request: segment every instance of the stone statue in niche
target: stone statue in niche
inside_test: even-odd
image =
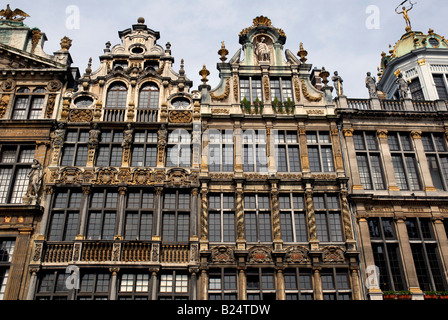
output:
[[[98,146],[101,132],[97,123],[92,123],[91,128],[89,132],[89,146],[92,147],[96,147]]]
[[[133,139],[134,129],[133,129],[131,124],[128,124],[126,129],[124,131],[124,137],[122,143],[122,147],[126,147],[124,148],[131,146]]]
[[[264,37],[260,37],[256,44],[255,49],[255,53],[259,62],[270,62],[270,50],[268,45],[266,42],[266,38]]]
[[[29,182],[29,186],[27,194],[28,198],[33,196],[37,198],[42,184],[43,174],[43,170],[42,166],[39,162],[39,161],[35,159],[34,158],[32,166],[31,164],[31,170],[28,175]]]
[[[164,125],[163,123],[158,131],[158,145],[161,146],[166,146],[167,140],[167,130],[165,124]]]

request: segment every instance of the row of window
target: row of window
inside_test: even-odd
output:
[[[401,133],[393,132],[388,134],[388,142],[394,171],[397,184],[400,190],[411,190],[415,191],[422,190],[423,184],[416,153],[411,137],[408,133]],[[354,134],[354,142],[360,178],[362,186],[367,190],[385,190],[386,186],[383,166],[377,138],[375,132],[359,132]],[[434,187],[438,190],[448,190],[448,148],[445,137],[441,134],[431,133],[422,134],[422,142],[427,160]]]
[[[156,293],[152,292],[152,280],[150,274],[137,272],[125,273],[118,274],[117,293],[118,300],[150,300],[154,296],[159,300],[187,300],[191,291],[189,275],[181,271],[162,272],[156,279]],[[211,268],[209,273],[208,296],[209,300],[237,300],[238,284],[238,274],[235,268],[215,269]],[[74,299],[85,300],[104,300],[109,298],[111,287],[111,278],[110,273],[104,273],[81,270],[79,287],[76,291]],[[276,294],[274,270],[269,268],[248,268],[246,272],[247,282],[247,300],[276,300]],[[321,273],[322,290],[324,300],[351,300],[351,288],[348,270],[344,269],[323,269]],[[284,274],[286,300],[313,300],[313,283],[311,269],[285,269]],[[58,299],[63,300],[68,299],[68,290],[66,286],[67,274],[56,271],[47,271],[41,275],[37,288],[36,299],[41,300]]]
[[[51,241],[71,241],[80,233],[85,234],[87,239],[96,240],[110,240],[117,234],[116,225],[119,212],[118,208],[118,194],[108,189],[93,191],[89,196],[87,210],[87,224],[84,230],[80,230],[80,210],[82,206],[83,196],[81,192],[73,189],[55,194],[47,239]],[[122,231],[125,239],[132,240],[151,240],[153,229],[153,221],[156,214],[154,193],[150,190],[129,191],[126,197],[126,205],[124,211],[124,226]],[[191,206],[191,199],[190,194],[177,191],[165,193],[162,197],[162,207],[161,211],[162,221],[162,241],[178,241],[185,242],[189,241]],[[235,196],[227,193],[209,195],[209,239],[213,242],[236,242]],[[250,242],[272,242],[271,203],[269,195],[254,194],[244,196],[244,211],[246,240]],[[280,218],[282,237],[285,242],[308,242],[308,225],[303,194],[280,194],[279,199]],[[318,240],[325,242],[339,242],[344,240],[339,199],[336,194],[317,194],[313,196]]]
[[[444,291],[447,287],[446,279],[442,271],[443,269],[439,252],[438,244],[434,233],[433,224],[430,218],[407,218],[405,221],[420,288],[424,291]],[[379,268],[379,283],[382,290],[391,290],[398,291],[406,289],[406,285],[404,273],[404,264],[401,257],[399,244],[396,226],[393,218],[372,218],[368,219],[372,249],[375,261],[375,265]]]
[[[234,153],[233,130],[222,131],[212,130],[209,135],[208,158],[210,171],[234,171]],[[244,171],[259,172],[267,172],[268,168],[267,146],[265,130],[249,130],[244,133],[242,138],[243,152],[243,163]],[[300,146],[297,132],[283,131],[276,131],[274,135],[275,152],[277,161],[278,172],[301,172]],[[311,172],[334,172],[334,165],[331,140],[328,132],[308,132],[307,137],[307,146]],[[157,133],[153,131],[136,131],[131,153],[131,166],[155,167],[157,160]],[[61,166],[84,166],[87,161],[89,136],[88,130],[68,130],[61,161]],[[191,133],[185,130],[169,131],[166,155],[167,161],[166,166],[190,166],[192,154]],[[123,138],[123,132],[115,130],[104,130],[101,135],[101,141],[96,159],[96,166],[121,166],[123,149],[121,145]]]

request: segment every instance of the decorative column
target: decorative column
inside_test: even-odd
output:
[[[346,241],[347,247],[348,250],[352,251],[356,251],[356,242],[354,238],[353,225],[352,226],[351,214],[349,204],[347,197],[348,197],[348,192],[345,188],[343,189],[342,189],[340,194],[341,206],[341,212],[343,225],[344,235]]]
[[[245,267],[238,267],[238,274],[239,272],[238,281],[238,300],[247,300],[247,280]]]
[[[193,268],[189,268],[190,276],[190,294],[189,299],[192,300],[198,300],[198,283],[197,274],[199,271],[199,269],[197,268],[191,267]]]
[[[299,137],[300,151],[301,165],[302,171],[305,175],[309,175],[311,174],[308,154],[307,143],[306,130],[304,124],[300,124],[298,127]]]
[[[118,198],[117,219],[118,221],[117,226],[116,236],[122,238],[123,236],[123,226],[125,217],[126,199],[126,193],[128,192],[128,188],[126,187],[119,187],[118,190]]]
[[[45,189],[45,200],[43,206],[44,204],[44,212],[42,218],[40,222],[38,234],[41,235],[45,235],[46,229],[48,224],[48,220],[50,215],[52,199],[53,199],[54,190],[54,186],[46,186]]]
[[[243,202],[243,194],[244,196],[242,183],[240,180],[238,183],[237,181],[236,196],[236,217],[237,239],[237,250],[246,250],[245,229],[244,211]]]
[[[309,230],[311,249],[311,251],[318,250],[319,250],[319,241],[317,237],[317,231],[315,215],[314,207],[313,194],[312,188],[310,184],[307,184],[306,191],[305,196],[306,194],[306,213],[308,226]]]
[[[432,191],[436,192],[437,191],[433,183],[430,171],[423,144],[421,137],[422,131],[411,131],[411,135],[413,139],[417,158],[421,171],[422,182],[424,187],[424,191]]]
[[[314,300],[323,300],[322,283],[321,276],[320,272],[322,268],[320,267],[313,267],[313,271],[314,287]]]
[[[351,187],[352,190],[364,190],[360,178],[357,160],[356,153],[353,136],[354,132],[354,128],[343,129],[343,133],[345,140],[345,144],[346,148],[345,149],[347,153],[348,169],[348,174],[350,175],[352,184]]]
[[[282,251],[283,243],[281,235],[281,228],[279,208],[279,193],[277,184],[279,180],[270,180],[271,184],[271,197],[272,211],[271,209],[272,214],[271,216],[273,229],[274,241],[274,251]]]
[[[362,291],[360,287],[359,267],[358,266],[350,269],[350,271],[352,282],[352,288],[353,300],[362,300]]]
[[[29,270],[31,274],[29,282],[28,290],[26,298],[26,300],[34,300],[34,295],[36,290],[37,282],[37,274],[39,271],[39,267],[34,267]]]
[[[242,132],[241,125],[239,121],[235,121],[234,128],[234,143],[235,157],[234,155],[235,163],[235,174],[238,176],[242,176],[243,168],[243,155],[242,136]]]
[[[360,241],[359,242],[361,246],[360,250],[363,252],[364,262],[364,269],[366,272],[371,269],[375,267],[375,262],[371,245],[370,234],[368,223],[368,221],[365,216],[360,216],[358,210],[358,221]],[[382,292],[379,286],[377,279],[375,278],[373,283],[368,282],[367,294],[370,300],[382,300]],[[368,279],[371,274],[366,273],[364,278]]]
[[[199,192],[198,188],[193,188],[191,191],[192,203],[190,219],[190,238],[194,240],[191,241],[198,241],[198,218],[200,214],[198,206],[198,198]]]
[[[157,275],[160,270],[158,269],[160,268],[150,268],[149,270],[151,274],[151,300],[157,300]]]
[[[378,130],[377,132],[380,150],[382,154],[384,166],[384,172],[388,187],[388,191],[400,191],[397,184],[393,164],[387,137],[389,131],[385,130]]]
[[[208,250],[209,237],[208,222],[208,189],[203,187],[201,191],[201,198],[200,219],[200,235],[201,251],[204,250]]]
[[[155,190],[155,223],[153,229],[153,233],[152,240],[155,241],[161,241],[161,231],[162,225],[161,227],[162,215],[162,205],[161,201],[162,199],[163,187],[156,187]]]
[[[86,229],[86,224],[88,212],[89,202],[89,196],[91,192],[91,186],[84,186],[83,185],[82,190],[83,195],[80,207],[80,222],[79,226],[77,239],[82,240],[84,239],[84,233]]]
[[[442,272],[442,274],[446,274],[448,269],[448,239],[447,235],[442,219],[439,214],[439,216],[433,218],[433,222],[435,237],[437,239],[441,262],[442,262],[442,269],[446,272]]]
[[[117,300],[117,275],[121,268],[113,267],[108,270],[112,273],[110,291],[109,300]]]
[[[331,142],[333,147],[333,151],[335,167],[336,173],[338,177],[345,177],[345,170],[343,161],[342,150],[340,141],[339,136],[339,131],[336,125],[337,124],[332,124],[331,127]]]
[[[27,252],[30,245],[31,236],[32,228],[19,228],[19,234],[16,239],[13,258],[11,266],[9,272],[8,280],[8,284],[5,293],[5,300],[20,300],[20,290],[22,286],[22,279],[24,275],[25,265],[26,260],[27,262]]]
[[[283,269],[281,268],[277,268],[276,271],[276,299],[279,300],[286,300],[285,287],[285,283]]]
[[[208,289],[209,279],[207,271],[205,268],[201,268],[199,281],[200,285],[198,297],[199,300],[208,300]]]

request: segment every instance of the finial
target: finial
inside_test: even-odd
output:
[[[90,56],[89,60],[88,65],[85,71],[87,75],[90,75],[92,71],[91,67],[92,65],[92,59]]]
[[[322,70],[319,75],[322,79],[322,83],[323,82],[326,87],[329,81],[328,78],[330,74],[323,66],[322,69]]]
[[[296,54],[299,56],[302,63],[302,65],[303,63],[304,65],[307,60],[306,56],[308,55],[308,52],[305,50],[304,49],[302,41],[300,44],[300,49],[298,53]]]
[[[139,17],[137,21],[139,24],[144,24],[145,23],[145,19],[143,17]]]
[[[206,85],[207,81],[208,81],[207,76],[211,75],[210,74],[209,70],[207,70],[206,65],[203,65],[203,68],[200,70],[199,75],[203,76],[202,77],[201,81],[203,82],[203,85]]]
[[[72,40],[66,36],[62,38],[60,43],[61,49],[62,50],[69,50],[72,44]]]
[[[183,76],[185,75],[184,64],[184,59],[181,59],[181,61],[179,73],[182,77]]]
[[[166,48],[165,52],[168,54],[171,54],[171,46],[170,42],[167,42],[166,44]]]
[[[226,56],[227,56],[229,52],[225,47],[224,41],[222,41],[221,49],[218,52],[218,53],[221,57],[220,59],[223,63],[225,62],[227,58]]]

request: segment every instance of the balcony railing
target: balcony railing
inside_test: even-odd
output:
[[[380,100],[381,108],[382,110],[389,111],[405,111],[405,109],[404,105],[402,101],[394,100]]]
[[[104,114],[103,121],[108,122],[123,122],[125,121],[125,117],[126,109],[122,108],[117,108],[113,109],[104,109]]]
[[[371,104],[369,99],[348,99],[348,107],[349,109],[364,110],[371,110]]]
[[[86,262],[110,263],[115,262],[146,262],[169,263],[188,263],[192,256],[190,252],[191,245],[174,245],[156,244],[148,242],[139,241],[135,242],[115,241],[104,241],[100,242],[80,241],[81,242],[59,243],[47,242],[43,244],[43,248],[41,262],[54,264],[61,263]]]
[[[429,112],[435,112],[437,111],[437,107],[435,102],[433,101],[413,101],[414,109],[414,111]]]
[[[157,122],[158,118],[158,110],[156,109],[137,109],[137,117],[136,121],[139,122]]]

